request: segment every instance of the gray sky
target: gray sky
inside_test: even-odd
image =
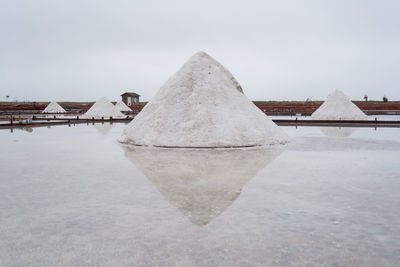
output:
[[[246,95],[253,100],[303,100],[311,96],[315,99],[324,99],[334,88],[338,88],[353,99],[361,99],[365,92],[373,99],[381,99],[384,94],[391,100],[400,100],[400,0],[311,0],[239,1],[227,0],[177,1],[67,0],[63,1],[51,0],[0,0],[0,100],[4,100],[7,94],[13,99],[24,100],[89,101],[105,96],[112,100],[119,100],[119,95],[125,91],[133,91],[142,95],[142,100],[149,100],[170,76],[176,72],[192,54],[200,50],[205,51],[228,68],[241,84]]]

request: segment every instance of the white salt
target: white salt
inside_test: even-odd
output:
[[[51,102],[47,105],[47,107],[41,112],[44,113],[66,113],[66,112],[57,102],[53,101]]]
[[[83,118],[90,118],[94,117],[95,119],[106,118],[111,118],[109,117],[116,118],[125,118],[126,116],[116,109],[114,105],[106,98],[105,97],[101,97],[86,113],[81,116]]]
[[[116,109],[122,112],[123,111],[132,111],[132,109],[126,105],[123,101],[119,101],[115,106]]]
[[[286,133],[271,120],[244,95],[239,84],[230,73],[219,63],[204,52],[199,52],[192,56],[176,74],[169,78],[154,97],[125,129],[120,140],[121,142],[144,146],[175,147],[237,147],[260,146],[288,142],[289,138]]]
[[[312,119],[319,120],[366,120],[367,116],[346,96],[340,90],[336,90],[328,96],[326,100],[312,115]]]

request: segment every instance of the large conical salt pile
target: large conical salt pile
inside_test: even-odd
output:
[[[132,111],[132,109],[127,106],[123,101],[119,101],[115,106],[116,109],[122,112],[123,111]]]
[[[340,90],[336,90],[329,95],[324,103],[313,113],[311,117],[316,120],[366,120],[367,116],[346,96]]]
[[[173,147],[193,147],[204,148],[227,147],[240,147],[259,146],[286,142],[290,139],[285,132],[281,129],[258,108],[243,94],[240,86],[230,73],[219,63],[204,52],[199,52],[192,56],[176,74],[169,78],[154,97],[125,129],[120,140],[121,142],[144,146]]]
[[[114,105],[106,98],[105,97],[101,97],[86,113],[81,116],[83,118],[92,118],[99,119],[103,117],[104,118],[111,118],[109,117],[116,118],[125,118],[126,116],[116,109]]]
[[[51,102],[47,105],[47,107],[41,112],[44,113],[66,113],[66,112],[57,102],[53,101]]]

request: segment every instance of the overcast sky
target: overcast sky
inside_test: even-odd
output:
[[[304,100],[308,97],[315,99],[324,99],[334,88],[338,88],[353,99],[361,99],[366,92],[372,99],[381,99],[384,94],[391,100],[400,100],[400,0],[312,0],[238,1],[228,0],[176,1],[68,0],[63,1],[51,0],[0,0],[0,100],[6,100],[5,95],[10,95],[10,100],[63,101],[90,101],[105,96],[112,100],[119,100],[119,95],[126,91],[137,92],[142,96],[141,100],[149,100],[170,76],[176,72],[192,54],[200,50],[205,51],[229,69],[241,84],[246,95],[253,100]]]

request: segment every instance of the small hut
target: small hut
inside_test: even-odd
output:
[[[126,92],[121,95],[122,99],[122,103],[123,102],[128,106],[136,105],[139,104],[139,99],[140,95],[132,92]]]

